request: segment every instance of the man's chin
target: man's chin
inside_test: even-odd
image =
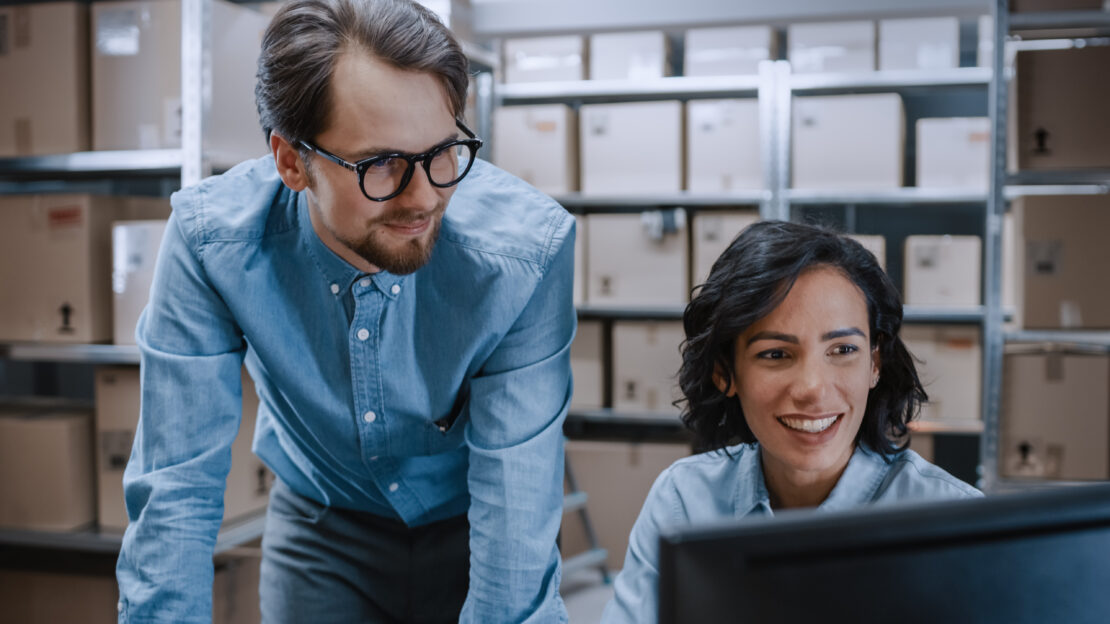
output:
[[[349,247],[361,257],[373,266],[396,275],[406,275],[412,273],[426,265],[430,259],[438,236],[438,227],[434,227],[428,236],[415,239],[411,238],[395,245],[380,245],[378,237],[373,237],[364,241],[359,245]]]

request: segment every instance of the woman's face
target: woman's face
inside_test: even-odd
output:
[[[738,396],[748,425],[761,446],[765,475],[792,483],[835,483],[852,455],[870,391],[877,380],[879,368],[878,351],[871,348],[866,300],[861,290],[837,269],[820,265],[804,271],[779,306],[740,335],[735,346],[735,378],[726,393]]]

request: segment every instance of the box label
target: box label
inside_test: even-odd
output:
[[[83,218],[82,206],[60,206],[48,210],[47,217],[48,229],[52,230],[60,228],[74,227],[78,227],[82,224]]]
[[[121,8],[103,10],[98,14],[95,37],[95,48],[98,53],[105,56],[134,56],[139,53],[140,43],[140,33],[138,13],[135,9],[126,9]]]
[[[120,472],[124,470],[131,454],[134,431],[123,429],[121,430],[107,430],[100,432],[101,468],[104,471]]]
[[[1027,241],[1027,256],[1029,260],[1029,269],[1032,275],[1049,276],[1060,274],[1060,265],[1062,253],[1062,241]]]

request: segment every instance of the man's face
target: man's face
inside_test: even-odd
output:
[[[339,55],[331,82],[332,107],[325,130],[312,139],[315,145],[352,163],[383,153],[420,154],[459,135],[443,85],[430,73],[399,70],[355,48]],[[383,269],[399,275],[414,272],[429,260],[447,203],[455,189],[434,187],[419,163],[403,193],[383,202],[370,201],[360,190],[358,174],[324,158],[312,155],[307,164],[309,180],[308,196],[314,230],[328,247],[357,268],[371,273]]]

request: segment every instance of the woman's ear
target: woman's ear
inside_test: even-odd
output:
[[[712,375],[714,384],[718,389],[721,392],[727,396],[734,396],[736,393],[735,385],[732,379],[727,376],[719,364],[715,364],[713,375]]]
[[[872,367],[870,388],[875,388],[879,382],[881,367],[881,358],[878,345],[875,345],[871,350]]]
[[[277,170],[285,185],[293,191],[298,192],[304,190],[309,184],[309,178],[300,152],[283,137],[275,131],[271,131],[270,138],[270,144]]]

